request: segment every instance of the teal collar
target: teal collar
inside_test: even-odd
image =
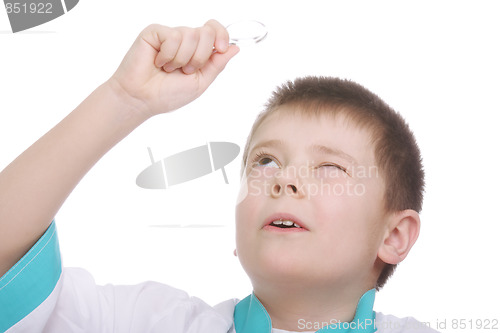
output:
[[[234,317],[234,322],[236,333],[271,333],[272,327],[271,318],[262,304],[253,293],[242,300],[235,306]],[[316,333],[340,332],[345,333],[372,333],[376,331],[375,322],[375,313],[373,310],[373,306],[375,298],[375,289],[371,289],[364,294],[359,300],[354,318],[351,322],[331,322],[331,325],[318,329]],[[298,322],[298,328],[312,330],[319,328],[312,323],[305,323]]]

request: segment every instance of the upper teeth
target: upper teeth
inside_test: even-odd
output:
[[[293,222],[294,221],[286,220],[276,220],[271,223],[271,224],[278,225],[292,226],[292,225],[297,228],[301,228],[298,224]]]

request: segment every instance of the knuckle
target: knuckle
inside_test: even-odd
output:
[[[163,26],[159,24],[153,23],[154,24],[150,24],[144,28],[141,34],[149,34],[156,31],[157,31],[164,27]]]
[[[197,29],[187,29],[184,33],[184,39],[189,42],[197,42],[199,38],[199,30]]]
[[[200,39],[215,39],[216,34],[216,30],[213,27],[209,26],[205,26],[201,28],[199,32],[200,36]]]
[[[182,40],[182,34],[179,30],[175,29],[172,29],[169,36],[170,41],[171,41],[174,43],[179,44]]]
[[[149,25],[145,27],[144,31],[146,31],[155,30],[159,25],[154,23],[153,24],[149,24]]]
[[[210,26],[215,28],[216,27],[222,27],[221,23],[214,19],[211,19],[207,21],[204,26]]]

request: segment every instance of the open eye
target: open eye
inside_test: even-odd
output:
[[[275,158],[269,155],[260,153],[256,155],[256,156],[253,160],[253,165],[256,166],[261,166],[268,167],[279,168],[279,165],[275,159]]]

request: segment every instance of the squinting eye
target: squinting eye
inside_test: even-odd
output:
[[[346,170],[342,167],[336,164],[324,164],[319,167],[334,167],[344,171]]]
[[[326,164],[320,165],[320,167],[329,167],[334,168],[343,172],[347,174],[348,174],[347,169],[337,164],[332,163],[328,163]]]

